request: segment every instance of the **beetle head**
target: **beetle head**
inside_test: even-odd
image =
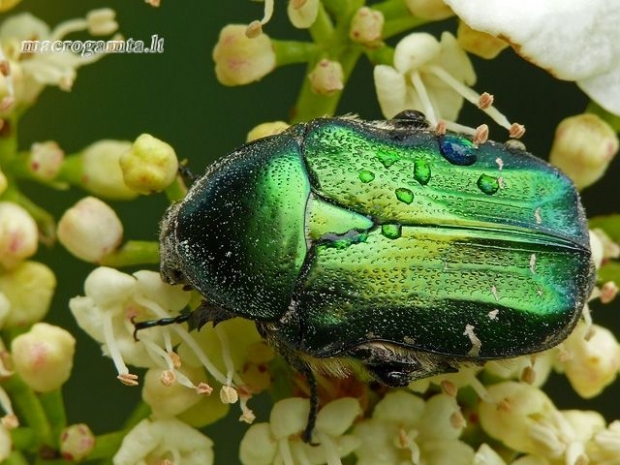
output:
[[[176,235],[177,223],[177,216],[181,203],[177,202],[169,207],[166,211],[161,221],[160,240],[160,274],[163,281],[172,284],[187,284],[187,280],[182,270],[182,266],[177,248],[178,242]]]

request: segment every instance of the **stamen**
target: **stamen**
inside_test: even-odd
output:
[[[418,72],[415,71],[410,74],[412,84],[419,96],[423,106],[423,112],[432,128],[438,125],[438,120],[423,82]]]
[[[16,415],[12,413],[4,416],[0,419],[0,424],[9,430],[17,428],[19,425],[19,421]]]
[[[451,397],[456,397],[458,390],[457,386],[452,382],[448,380],[443,380],[440,384],[442,391],[446,394]]]
[[[274,0],[264,0],[264,12],[263,17],[260,21],[256,20],[252,21],[248,26],[246,30],[246,37],[250,38],[254,38],[258,36],[262,33],[262,26],[268,23],[273,16],[274,6]]]
[[[478,108],[482,110],[486,110],[487,109],[492,105],[495,97],[487,92],[483,92],[480,96],[479,100],[478,101]]]
[[[222,384],[227,384],[227,379],[213,364],[194,338],[192,337],[184,327],[178,325],[174,325],[170,328],[176,332],[198,358],[201,363],[216,380]],[[137,303],[152,311],[155,316],[159,318],[164,318],[170,316],[164,309],[154,302],[141,296],[137,295],[133,298]]]
[[[439,136],[446,134],[447,129],[445,120],[439,120],[436,125],[435,128],[435,133],[438,137]]]
[[[283,438],[279,440],[278,449],[278,455],[281,459],[283,465],[295,465],[290,448],[289,442],[288,438]],[[276,462],[277,464],[277,459]]]
[[[168,387],[175,383],[176,381],[176,377],[173,370],[164,370],[161,374],[160,378],[160,382],[165,386]]]
[[[484,124],[477,127],[474,135],[473,140],[474,144],[479,145],[484,143],[488,140],[489,134],[489,129],[488,125]]]
[[[510,126],[509,130],[509,134],[511,138],[518,139],[522,137],[525,133],[525,126],[518,123],[514,123]]]
[[[80,32],[88,29],[88,23],[86,19],[80,18],[66,21],[61,23],[51,32],[50,41],[56,41],[61,39],[69,34],[76,32]]]
[[[145,0],[145,4],[146,3],[154,7],[159,7],[160,5],[160,0]]]
[[[137,380],[138,376],[134,374],[129,373],[125,373],[123,374],[118,374],[117,379],[123,384],[129,386],[137,386],[138,384]]]
[[[440,79],[468,101],[478,107],[481,97],[479,94],[456,79],[443,69],[434,65],[429,65],[424,67],[424,70],[430,72]],[[499,125],[509,130],[511,129],[511,124],[506,117],[493,106],[489,104],[488,108],[480,108]]]
[[[220,341],[221,349],[221,353],[227,372],[227,380],[226,384],[230,385],[234,379],[236,384],[242,384],[243,381],[241,379],[236,373],[233,361],[231,355],[230,350],[230,346],[227,334],[222,326],[216,325],[214,328],[215,332],[218,337]]]
[[[212,394],[213,390],[213,388],[208,384],[204,382],[200,382],[196,388],[196,392],[199,394],[208,396]]]
[[[600,300],[602,304],[607,304],[614,300],[618,293],[619,289],[617,285],[614,281],[610,281],[603,284],[601,288],[600,295]]]
[[[1,386],[0,389],[0,407],[9,415],[15,415],[13,410],[12,405],[10,398],[6,392]]]
[[[125,364],[114,334],[112,322],[112,316],[113,310],[110,309],[104,312],[103,325],[104,340],[108,348],[109,354],[119,375],[118,379],[125,384],[124,378],[120,378],[130,374],[128,368]],[[130,381],[131,377],[126,380]]]
[[[242,415],[240,416],[239,421],[246,422],[244,423],[252,424],[256,418],[254,412],[246,405],[250,397],[242,396],[240,399],[240,406],[242,411]]]
[[[229,385],[224,385],[220,391],[220,398],[223,403],[228,404],[232,404],[237,402],[239,397],[237,391]]]

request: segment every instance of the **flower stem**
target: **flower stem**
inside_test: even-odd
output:
[[[282,66],[291,64],[302,63],[310,61],[317,52],[317,47],[314,43],[297,41],[284,41],[272,40],[272,44],[275,50],[277,61],[277,66]]]
[[[47,415],[51,428],[53,437],[55,441],[54,446],[59,447],[60,436],[67,423],[66,414],[64,407],[64,403],[61,389],[57,389],[51,392],[44,393],[39,396],[42,406]]]
[[[3,463],[3,465],[28,465],[29,463],[20,451],[16,450],[13,450],[9,456]]]
[[[127,242],[119,249],[107,255],[100,261],[100,265],[108,266],[116,268],[130,266],[152,264],[159,264],[159,244],[154,241],[137,241],[133,240]]]

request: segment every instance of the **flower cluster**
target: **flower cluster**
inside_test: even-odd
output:
[[[561,344],[543,352],[507,360],[471,360],[460,371],[417,380],[400,389],[389,389],[342,370],[339,359],[317,367],[312,380],[296,372],[295,355],[271,346],[261,336],[269,324],[234,318],[205,322],[195,317],[211,307],[197,291],[165,282],[157,271],[160,243],[129,239],[114,203],[162,193],[170,203],[184,198],[189,180],[171,145],[149,134],[136,134],[134,141],[103,139],[69,154],[54,140],[35,141],[22,150],[16,133],[22,117],[48,85],[70,92],[80,68],[103,57],[23,49],[26,42],[63,40],[73,34],[122,40],[114,10],[102,8],[51,27],[28,12],[7,17],[0,26],[0,409],[0,462],[24,463],[52,458],[68,463],[98,459],[117,465],[156,463],[215,464],[218,447],[203,429],[233,413],[244,429],[238,456],[243,465],[296,464],[365,464],[614,465],[620,458],[620,423],[597,412],[559,409],[544,388],[551,373],[562,374],[580,397],[593,399],[616,381],[620,371],[620,345],[615,334],[591,317],[590,306],[602,312],[616,297],[620,280],[620,216],[590,218],[590,245],[597,283],[572,333]],[[464,102],[472,103],[513,139],[522,137],[526,129],[500,112],[491,93],[475,90],[477,76],[471,54],[491,61],[508,48],[562,80],[573,81],[593,101],[582,114],[568,116],[558,125],[549,158],[583,191],[603,178],[620,147],[619,15],[610,2],[581,0],[513,3],[497,0],[383,0],[375,2],[340,0],[264,0],[262,19],[223,26],[212,53],[217,80],[226,87],[253,84],[284,66],[303,64],[306,68],[291,120],[260,124],[248,133],[247,142],[279,134],[293,123],[334,114],[359,59],[367,59],[373,68],[367,79],[385,119],[411,109],[424,113],[430,131],[441,137],[449,130],[466,135],[474,145],[486,142],[490,129],[486,123],[472,129],[457,122]],[[55,244],[91,266],[80,293],[67,303],[74,320],[111,361],[125,389],[141,389],[142,401],[123,428],[103,435],[93,433],[87,419],[69,425],[60,391],[72,374],[77,340],[66,328],[44,322],[51,309],[58,280],[65,278],[42,257],[40,245]],[[58,219],[27,193],[29,182],[57,191],[76,188],[87,193],[80,199],[63,205]],[[281,6],[302,40],[275,40],[270,21]],[[268,420],[252,410],[266,392],[272,396]],[[445,30],[436,36],[419,28],[432,22]],[[12,9],[20,0],[0,1],[0,13]],[[316,424],[308,439],[306,425],[314,412]],[[151,238],[159,219],[145,220]],[[463,335],[480,344],[472,326]]]

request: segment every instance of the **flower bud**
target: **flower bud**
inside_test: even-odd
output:
[[[615,132],[606,122],[596,115],[587,113],[564,119],[557,128],[550,156],[550,162],[559,168],[572,179],[578,189],[582,189],[589,186],[602,177],[619,148],[619,139]]]
[[[425,19],[435,21],[448,18],[454,15],[454,13],[449,6],[446,5],[443,0],[405,0],[405,2],[412,15]]]
[[[368,46],[378,45],[381,41],[382,31],[384,23],[384,17],[382,13],[367,7],[361,7],[355,13],[351,21],[349,36],[352,41]]]
[[[36,391],[41,392],[48,392],[58,389],[68,380],[73,364],[73,358],[75,350],[75,340],[71,334],[62,328],[45,323],[35,323],[29,331],[16,337],[11,344],[11,352],[15,370],[24,381],[28,385]]]
[[[322,59],[315,67],[309,76],[312,91],[321,95],[330,95],[344,88],[343,80],[344,78],[342,66],[339,62]]]
[[[178,161],[174,149],[168,144],[148,134],[142,134],[134,142],[130,150],[122,154],[120,158],[120,163],[125,184],[135,191],[145,195],[161,191],[168,187],[175,179],[178,171]]]
[[[218,42],[213,51],[213,58],[216,64],[215,70],[217,78],[222,84],[230,86],[243,85],[259,80],[273,70],[276,65],[276,57],[271,40],[267,35],[262,33],[251,39],[246,36],[246,25],[227,25],[221,31]]]
[[[60,443],[60,450],[63,458],[68,461],[73,462],[78,462],[86,458],[91,452],[95,445],[95,436],[86,424],[74,424],[64,429],[61,434]]]
[[[120,156],[131,148],[131,143],[127,141],[107,140],[102,140],[92,144],[84,149],[82,153],[82,171],[83,187],[98,196],[113,199],[131,199],[137,196],[137,193],[128,187],[125,183],[123,177],[123,173],[120,166]]]
[[[4,327],[14,327],[27,326],[43,319],[48,312],[56,285],[56,279],[54,273],[44,264],[31,261],[25,261],[10,271],[0,274],[0,291],[10,303],[10,310],[4,322]]]
[[[38,246],[38,229],[35,221],[25,209],[15,203],[6,201],[0,202],[0,265],[9,268],[15,267],[23,260],[35,254]]]
[[[55,141],[49,141],[45,142],[32,144],[30,156],[30,168],[34,175],[43,180],[50,181],[56,177],[61,167],[64,157],[64,152]]]
[[[472,29],[465,23],[461,21],[459,24],[457,32],[457,39],[460,46],[468,52],[485,59],[492,59],[498,56],[500,52],[509,46],[507,42],[499,38],[492,36],[489,34]]]
[[[282,121],[277,121],[273,122],[262,123],[253,128],[248,134],[247,137],[246,142],[250,142],[258,139],[270,136],[279,134],[287,129],[289,126],[288,124]]]
[[[309,28],[316,20],[318,14],[319,0],[290,0],[288,3],[288,8],[287,10],[289,19],[294,26],[301,29]]]
[[[116,249],[121,242],[123,234],[123,226],[116,214],[107,204],[94,197],[86,197],[65,212],[59,222],[57,232],[59,240],[68,251],[80,259],[90,262],[98,262],[108,254]]]
[[[562,346],[568,355],[560,364],[573,388],[582,398],[591,398],[601,393],[604,388],[615,380],[620,368],[620,347],[614,335],[608,329],[595,325],[590,327],[581,322]],[[586,340],[587,335],[591,336]]]
[[[0,12],[2,12],[7,11],[11,9],[21,2],[21,0],[1,0],[0,3]]]
[[[8,186],[8,182],[6,177],[2,171],[0,169],[0,195],[2,195]]]

